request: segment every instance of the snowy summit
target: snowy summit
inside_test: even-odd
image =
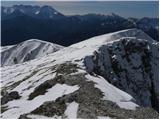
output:
[[[7,46],[1,47],[1,66],[11,65],[21,63],[38,58],[42,57],[49,54],[57,51],[63,48],[64,47],[56,44],[55,44],[43,41],[36,39],[30,39],[32,40],[28,40],[24,42],[20,43],[16,45]]]

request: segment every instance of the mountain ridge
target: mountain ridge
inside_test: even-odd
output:
[[[20,98],[12,100],[6,100],[2,107],[4,111],[1,116],[4,118],[12,117],[13,118],[37,118],[41,117],[54,118],[98,118],[102,117],[117,118],[158,118],[158,113],[155,111],[158,107],[157,98],[158,100],[158,71],[157,73],[158,65],[158,43],[140,30],[134,29],[130,29],[94,37],[79,43],[70,46],[48,55],[39,59],[35,59],[24,63],[15,65],[2,67],[2,85],[3,91],[10,93],[17,91],[20,97]],[[3,99],[8,96],[3,95]]]
[[[55,44],[40,40],[36,39],[31,39],[26,41],[25,41],[16,45],[11,46],[7,46],[7,48],[1,47],[1,66],[10,65],[21,63],[37,58],[39,58],[51,53],[55,52],[63,48],[62,46]]]

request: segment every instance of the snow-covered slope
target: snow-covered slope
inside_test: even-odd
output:
[[[31,39],[16,45],[8,46],[1,47],[1,66],[11,65],[25,62],[31,60],[36,59],[34,58],[39,58],[51,53],[55,52],[63,48],[62,46],[47,42],[35,39]]]
[[[150,107],[157,108],[158,104],[154,99],[158,99],[158,43],[141,31],[136,29],[130,29],[94,37],[85,41],[78,43],[41,58],[23,63],[10,66],[5,66],[1,68],[2,75],[2,79],[1,81],[3,94],[1,99],[3,103],[2,106],[2,118],[158,118],[158,113]],[[17,95],[17,98],[13,97],[13,93]],[[138,89],[140,93],[136,93]],[[143,56],[145,56],[145,61],[143,57]],[[13,92],[17,90],[17,93]]]

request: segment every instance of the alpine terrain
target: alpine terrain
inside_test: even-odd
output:
[[[142,31],[138,29],[128,29],[94,37],[91,38],[64,48],[53,44],[44,42],[37,40],[31,40],[15,45],[6,47],[1,49],[2,55],[1,80],[2,89],[1,92],[1,117],[4,118],[91,118],[122,118],[120,119],[129,118],[158,118],[159,98],[159,71],[158,73],[159,59],[158,55],[159,49],[158,42],[154,40]],[[17,64],[13,63],[16,61]]]
[[[33,59],[42,57],[50,53],[56,52],[57,51],[63,48],[62,46],[47,42],[35,39],[30,39],[32,40],[28,40],[24,42],[20,43],[16,45],[8,46],[1,47],[1,66],[10,65],[21,63],[28,61]]]

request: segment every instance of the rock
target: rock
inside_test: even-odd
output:
[[[17,91],[13,91],[9,93],[6,91],[5,93],[3,90],[3,95],[1,99],[1,103],[2,105],[7,103],[12,100],[17,99],[19,99],[21,97]]]
[[[20,115],[19,119],[29,119],[31,118],[27,117],[27,114],[22,114],[24,115]]]
[[[12,99],[19,99],[20,97],[19,93],[17,91],[13,91],[9,93],[9,97]]]
[[[158,45],[150,43],[149,41],[144,40],[140,40],[136,38],[123,38],[113,43],[101,46],[98,51],[94,52],[93,55],[97,57],[94,57],[88,56],[84,59],[84,63],[87,63],[88,61],[93,64],[90,66],[86,64],[85,64],[87,72],[89,69],[89,73],[93,73],[104,77],[108,82],[131,95],[135,98],[137,104],[144,107],[151,107],[158,111],[159,106],[158,103],[159,96],[158,87],[158,75],[156,71],[158,71]]]
[[[43,116],[53,117],[54,115],[58,115],[59,116],[63,115],[66,108],[66,104],[63,102],[64,103],[60,102],[61,103],[57,102],[51,101],[50,102],[46,102],[42,105],[30,113],[34,114],[45,115]]]
[[[7,103],[9,102],[7,101],[13,100],[8,97],[10,96],[3,96],[1,99],[1,105],[3,105]]]
[[[4,89],[1,90],[1,95],[4,96],[8,95],[8,92]]]

